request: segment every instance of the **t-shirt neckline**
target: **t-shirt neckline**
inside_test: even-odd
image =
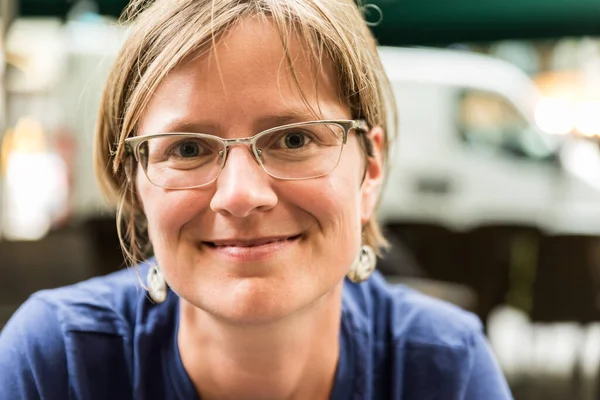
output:
[[[339,352],[338,363],[336,369],[335,378],[330,399],[333,400],[345,400],[350,399],[353,392],[353,386],[356,369],[355,356],[355,345],[352,335],[352,326],[350,328],[347,313],[348,311],[343,309],[339,338]],[[179,350],[178,341],[178,335],[180,319],[180,310],[179,299],[178,297],[175,306],[175,326],[173,330],[173,337],[170,345],[166,347],[163,357],[164,372],[177,398],[183,400],[201,400],[187,372],[184,367]]]

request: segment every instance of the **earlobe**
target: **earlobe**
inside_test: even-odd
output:
[[[362,195],[361,220],[363,224],[370,220],[372,216],[376,206],[383,179],[384,168],[383,167],[383,145],[385,132],[382,127],[376,126],[369,131],[368,136],[372,145],[373,155],[367,158],[367,163],[366,174],[361,187]]]

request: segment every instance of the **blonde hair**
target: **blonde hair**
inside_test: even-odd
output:
[[[124,12],[122,21],[129,24],[128,35],[110,74],[102,96],[94,142],[94,159],[96,174],[105,195],[117,204],[117,226],[122,247],[129,262],[135,264],[152,253],[147,234],[147,221],[135,193],[132,157],[126,157],[123,142],[125,138],[135,135],[136,126],[153,93],[168,73],[188,57],[212,49],[221,34],[235,23],[248,16],[269,17],[280,32],[288,59],[286,39],[292,31],[307,44],[315,64],[321,65],[324,57],[328,58],[336,71],[340,98],[348,104],[353,118],[364,118],[370,126],[381,126],[385,133],[382,158],[385,167],[391,138],[396,126],[396,110],[392,93],[377,52],[376,43],[359,8],[353,0],[157,0],[153,1],[133,0]],[[363,226],[363,242],[377,249],[387,244],[374,217]]]

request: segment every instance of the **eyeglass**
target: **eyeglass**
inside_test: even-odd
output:
[[[214,135],[199,133],[163,133],[125,138],[126,151],[134,156],[141,166],[149,181],[156,186],[167,189],[189,189],[205,186],[215,181],[224,167],[230,147],[237,145],[249,145],[256,160],[265,172],[276,179],[287,180],[302,180],[316,178],[329,174],[337,167],[349,132],[353,130],[363,133],[368,131],[367,123],[363,120],[324,120],[289,124],[265,130],[251,137],[234,139],[224,139]]]

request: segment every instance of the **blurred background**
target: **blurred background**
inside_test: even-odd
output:
[[[392,283],[406,284],[475,312],[484,323],[488,337],[517,399],[599,399],[600,391],[600,0],[372,0],[364,13],[381,45],[380,53],[398,100],[401,133],[390,155],[392,164],[379,215],[392,246],[377,265]],[[17,307],[34,291],[68,284],[125,267],[115,231],[114,210],[103,201],[94,178],[91,155],[93,132],[101,88],[126,30],[116,22],[126,0],[0,0],[0,329]]]

